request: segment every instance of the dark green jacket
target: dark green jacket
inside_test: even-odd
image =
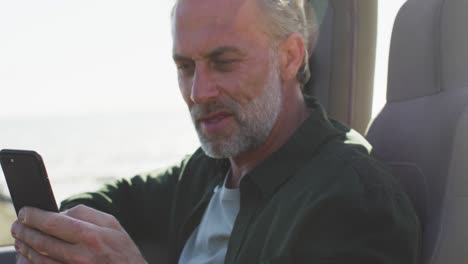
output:
[[[370,157],[366,148],[349,140],[344,129],[336,129],[341,125],[330,123],[318,106],[310,116],[285,145],[243,178],[240,188],[241,196],[240,211],[235,223],[229,243],[225,263],[254,264],[262,263],[363,264],[404,264],[417,263],[420,245],[420,229],[417,216],[409,200],[395,180],[380,163]],[[63,202],[62,208],[68,208],[81,203],[112,214],[117,218],[135,241],[152,241],[169,245],[169,263],[176,263],[187,239],[199,223],[216,185],[221,183],[228,167],[228,161],[208,158],[200,149],[180,164],[165,171],[139,176],[107,186],[102,191],[77,196]]]

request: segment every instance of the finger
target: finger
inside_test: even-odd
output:
[[[70,217],[94,224],[101,227],[105,227],[121,231],[123,231],[123,227],[121,226],[119,222],[114,216],[98,210],[82,205],[78,205],[62,213]]]
[[[94,225],[62,214],[50,212],[30,207],[25,207],[20,210],[18,219],[21,223],[33,229],[36,229],[46,234],[71,243],[79,242],[79,238],[77,238],[77,234],[88,232],[92,229]]]
[[[31,250],[35,253],[52,258],[52,259],[64,261],[72,253],[76,251],[72,244],[69,243],[50,236],[40,232],[40,231],[33,229],[19,223],[15,223],[13,229],[15,230],[14,234],[17,244],[14,244],[21,246],[27,250]]]
[[[55,264],[59,264],[61,263],[47,256],[40,254],[33,249],[29,247],[25,244],[20,241],[16,240],[15,243],[15,247],[17,251],[20,255],[17,260],[17,264],[19,263],[23,264],[32,263],[40,263]]]

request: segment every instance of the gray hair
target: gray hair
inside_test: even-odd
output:
[[[303,38],[305,45],[305,52],[302,65],[298,72],[296,77],[299,83],[303,85],[310,79],[310,72],[308,63],[309,53],[312,53],[317,38],[318,30],[318,24],[314,10],[308,0],[258,0],[260,7],[263,7],[263,13],[267,21],[267,29],[272,39],[276,44],[283,39],[287,38],[291,33],[299,33]]]
[[[257,0],[260,7],[263,7],[262,12],[266,19],[266,29],[273,41],[272,46],[273,49],[282,40],[286,38],[293,33],[299,33],[304,40],[305,52],[302,64],[297,74],[296,78],[301,85],[301,87],[306,84],[310,77],[309,62],[308,64],[309,54],[313,53],[318,35],[319,22],[320,16],[318,20],[314,8],[317,3],[326,3],[326,0]],[[176,0],[171,12],[171,17],[173,18],[179,0]],[[313,7],[310,1],[315,2]]]

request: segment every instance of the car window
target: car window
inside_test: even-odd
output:
[[[386,100],[387,83],[388,61],[391,35],[393,27],[393,22],[394,22],[398,11],[407,0],[393,0],[391,1],[378,1],[378,22],[377,45],[376,59],[374,83],[374,93],[373,100],[372,117],[375,117],[380,111],[385,104]]]

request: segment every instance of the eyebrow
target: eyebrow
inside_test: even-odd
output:
[[[228,46],[221,46],[211,51],[206,55],[203,57],[217,57],[222,55],[226,53],[235,53],[236,55],[245,56],[245,52],[243,52],[237,48],[236,47]]]
[[[229,46],[221,46],[203,55],[204,58],[213,58],[218,57],[226,53],[233,53],[240,56],[244,56],[247,54],[235,47]],[[173,57],[174,61],[192,60],[192,58],[177,54],[174,54]]]

